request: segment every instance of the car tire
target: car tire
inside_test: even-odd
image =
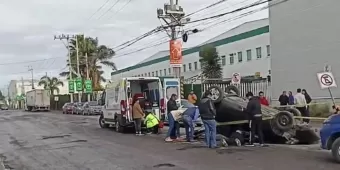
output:
[[[280,111],[279,113],[275,115],[273,120],[271,121],[275,121],[273,123],[273,125],[276,127],[280,130],[283,131],[287,131],[293,128],[294,126],[294,119],[293,114],[287,111]]]
[[[102,114],[99,118],[99,124],[101,128],[108,128],[109,126],[110,125],[105,123],[103,115]]]
[[[218,103],[221,102],[222,98],[223,100],[224,94],[224,93],[221,87],[217,86],[211,86],[208,88],[208,92],[209,90],[212,94],[212,97],[211,97],[214,103]]]
[[[293,114],[293,116],[301,117],[302,115],[300,111],[298,109],[294,108],[288,108],[285,110]],[[296,118],[298,119],[294,119],[296,120],[300,123],[304,122],[302,121],[304,120],[300,118]]]
[[[338,138],[333,142],[331,150],[332,154],[332,155],[334,159],[337,163],[340,163],[340,137]]]
[[[237,87],[233,85],[230,85],[226,87],[225,92],[226,93],[231,94],[229,93],[233,93],[239,96],[240,95],[240,91]]]
[[[240,146],[244,145],[245,141],[243,134],[242,134],[238,132],[233,132],[230,137],[230,138],[234,145],[239,147]]]

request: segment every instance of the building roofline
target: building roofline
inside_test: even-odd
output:
[[[215,47],[231,43],[243,40],[249,38],[253,37],[267,33],[269,33],[269,25],[268,25],[266,26],[265,26],[258,28],[245,32],[235,35],[219,40],[206,44],[197,46],[184,50],[182,53],[183,56],[186,55],[194,53],[199,51],[201,47],[209,44],[215,46]],[[142,63],[137,64],[123,69],[115,71],[116,72],[111,72],[111,76],[123,73],[129,71],[147,66],[169,60],[170,55],[168,55],[152,60]]]

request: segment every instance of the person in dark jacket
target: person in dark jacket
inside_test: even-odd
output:
[[[284,92],[280,95],[279,100],[281,106],[285,106],[288,105],[289,101],[289,97],[287,95],[286,91],[282,91]]]
[[[302,93],[305,97],[307,105],[305,112],[305,116],[308,117],[310,116],[309,108],[309,104],[310,104],[312,100],[310,96],[307,92],[305,88],[304,90],[303,88]],[[305,119],[305,122],[308,123],[309,123],[310,120],[309,119]]]
[[[212,101],[211,98],[212,95],[210,91],[206,91],[203,96],[198,105],[199,112],[205,129],[205,141],[208,147],[211,148],[215,148],[217,147],[216,136],[216,120],[215,122],[216,111],[215,109]]]
[[[262,126],[262,117],[261,104],[258,97],[254,97],[252,92],[248,92],[246,95],[246,96],[249,100],[249,101],[245,110],[249,117],[249,121],[251,133],[250,136],[249,146],[254,146],[255,138],[255,134],[257,134],[259,138],[259,142],[261,146],[265,146],[264,144],[264,140]]]
[[[290,105],[294,105],[295,101],[294,96],[292,93],[292,91],[289,91],[288,95],[289,101],[288,105],[289,104]]]
[[[183,114],[183,121],[185,129],[186,134],[186,138],[187,142],[195,142],[193,137],[194,135],[194,121],[196,121],[199,116],[199,112],[197,107],[195,106],[186,109]]]
[[[171,111],[176,110],[178,110],[178,107],[176,102],[177,96],[176,94],[172,94],[168,102],[167,103],[167,112],[169,128],[167,134],[166,138],[165,139],[166,142],[170,142],[173,141],[170,136],[171,136],[171,132],[175,129],[175,122],[174,118],[171,113]]]

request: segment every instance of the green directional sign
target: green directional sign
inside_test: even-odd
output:
[[[82,83],[82,79],[81,78],[77,78],[76,81],[76,90],[78,91],[82,91],[83,90]]]
[[[75,91],[74,82],[75,84],[74,80],[70,80],[69,79],[68,84],[69,93],[74,93]]]
[[[92,81],[90,80],[86,80],[85,83],[85,92],[88,93],[92,93]]]

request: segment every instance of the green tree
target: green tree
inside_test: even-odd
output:
[[[207,45],[200,48],[199,54],[202,71],[203,76],[208,79],[222,79],[223,77],[222,71],[221,60],[215,47],[210,45]]]
[[[1,90],[0,93],[0,100],[4,100],[5,99],[5,95],[4,97]]]
[[[59,78],[54,77],[42,76],[38,84],[39,86],[43,86],[45,90],[50,90],[50,94],[53,95],[54,95],[54,92],[57,92],[57,95],[60,91],[59,86],[64,86],[63,82],[58,79]]]
[[[93,83],[93,87],[94,91],[103,89],[99,83],[104,82],[107,80],[103,76],[104,71],[102,69],[103,65],[109,67],[113,70],[118,70],[114,62],[110,61],[115,54],[114,50],[104,45],[99,45],[98,39],[90,37],[85,37],[85,40],[83,35],[77,35],[78,45],[78,49],[80,74],[83,80],[86,79],[87,72],[86,65],[87,62],[89,69],[89,77]],[[74,71],[78,71],[76,66],[77,62],[76,39],[72,39],[69,46],[71,53],[71,65]],[[62,72],[59,76],[64,76],[69,78],[69,72]],[[73,74],[73,78],[77,77],[77,75]],[[86,61],[86,53],[88,57]]]

